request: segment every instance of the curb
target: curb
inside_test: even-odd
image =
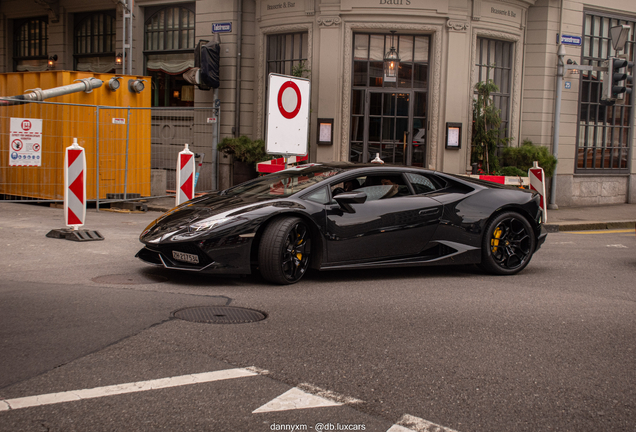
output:
[[[631,229],[636,227],[636,221],[609,221],[607,222],[593,221],[587,222],[565,222],[556,224],[554,223],[547,223],[543,225],[548,233],[574,231],[600,230],[621,229]]]

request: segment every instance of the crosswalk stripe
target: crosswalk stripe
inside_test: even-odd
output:
[[[12,399],[0,400],[0,411],[5,411],[38,406],[110,396],[145,391],[224,380],[258,375],[255,371],[241,368],[236,368],[181,376],[107,386],[101,387],[26,397]]]
[[[296,387],[295,387],[253,411],[252,413],[260,413],[276,411],[282,411],[302,409],[344,405],[341,403],[308,393]]]
[[[386,431],[389,432],[413,432],[413,430],[404,427],[396,424],[394,424],[391,428]]]
[[[408,414],[404,414],[400,419],[392,428],[387,431],[388,432],[458,432],[457,431]]]

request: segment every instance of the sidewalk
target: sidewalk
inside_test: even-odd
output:
[[[578,207],[564,207],[557,210],[548,210],[546,228],[550,232],[609,229],[634,228],[636,224],[636,204],[613,204],[615,205]]]
[[[636,225],[636,204],[613,204],[615,205],[579,207],[564,207],[557,210],[548,210],[548,218],[545,226],[548,232],[589,230],[634,228]],[[174,207],[175,197],[161,197],[159,198],[147,198],[148,210],[153,211],[165,212]]]

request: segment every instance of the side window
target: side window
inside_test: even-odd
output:
[[[410,195],[409,189],[401,175],[397,174],[383,174],[370,176],[362,176],[331,185],[332,196],[336,196],[341,193],[348,192],[363,192],[367,194],[367,201],[372,201],[380,199],[385,199],[400,196]]]
[[[329,196],[326,187],[323,187],[309,194],[302,197],[303,199],[315,202],[321,204],[328,204],[329,202]]]
[[[407,173],[406,176],[413,187],[416,194],[423,194],[431,192],[440,188],[434,184],[428,177],[418,174],[411,173]]]

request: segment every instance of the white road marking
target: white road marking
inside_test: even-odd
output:
[[[34,396],[4,400],[0,400],[0,411],[4,411],[80,400],[138,392],[217,381],[259,375],[256,373],[247,369],[238,368],[224,370],[152,380],[93,388]]]
[[[386,431],[389,432],[413,432],[413,430],[412,429],[408,429],[402,426],[396,424],[391,427],[391,428]]]
[[[628,248],[627,246],[620,244],[612,244],[610,245],[606,245],[607,247],[620,248]]]
[[[308,393],[295,387],[253,411],[252,413],[260,413],[276,411],[281,411],[314,408],[322,407],[339,406],[344,405],[341,403]]]
[[[387,432],[413,432],[411,431],[420,432],[458,432],[454,430],[428,421],[408,414],[404,414],[397,423],[397,424],[391,427]]]
[[[300,383],[297,387],[302,390],[311,394],[337,402],[344,404],[356,404],[363,403],[363,401],[355,398],[339,394],[330,390],[326,390],[308,383]]]

